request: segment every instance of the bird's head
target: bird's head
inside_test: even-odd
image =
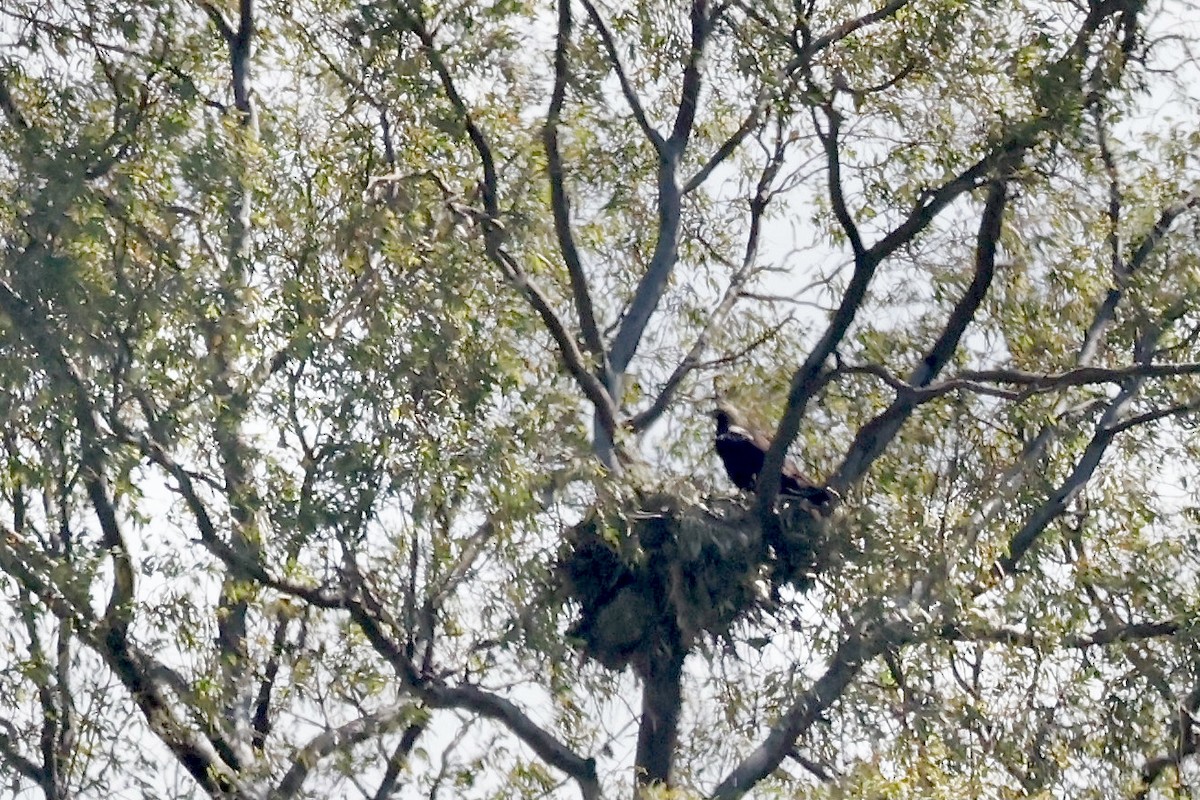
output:
[[[734,406],[723,400],[719,400],[711,413],[717,424],[717,430],[718,434],[726,432],[732,426],[740,426],[743,424],[741,414]]]

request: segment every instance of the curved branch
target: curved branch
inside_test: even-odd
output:
[[[0,759],[13,770],[36,784],[43,789],[49,798],[55,790],[52,777],[47,769],[39,766],[31,760],[20,753],[14,742],[24,739],[7,719],[0,719],[0,740]]]
[[[399,629],[390,619],[382,607],[364,588],[361,601],[348,601],[346,605],[351,615],[378,653],[387,660],[406,689],[432,708],[461,709],[473,711],[498,722],[515,735],[547,763],[563,771],[579,784],[585,800],[598,800],[600,793],[594,759],[581,757],[535,722],[511,701],[474,686],[449,686],[429,680],[415,666],[405,654],[404,648],[388,634],[386,628]]]
[[[929,383],[951,360],[960,340],[990,290],[995,270],[995,258],[1007,196],[1005,182],[997,181],[992,184],[982,213],[976,248],[976,263],[972,281],[953,309],[941,334],[909,378],[910,385],[922,387]],[[920,402],[915,394],[899,394],[889,407],[863,426],[831,482],[834,488],[841,490],[859,480],[871,465],[884,451]]]
[[[816,54],[847,37],[855,32],[892,16],[912,2],[912,0],[892,0],[881,8],[857,18],[845,22],[827,33],[812,40],[807,49],[812,54]]]
[[[454,687],[431,687],[422,694],[424,700],[432,707],[466,709],[501,723],[546,762],[568,774],[579,785],[584,800],[599,800],[600,790],[594,759],[581,757],[535,722],[509,700],[470,685]]]
[[[570,0],[558,0],[558,28],[554,59],[554,87],[545,125],[543,129],[543,141],[547,154],[547,167],[556,236],[569,275],[584,344],[593,355],[602,360],[606,357],[604,345],[597,322],[586,276],[571,227],[570,214],[570,202],[565,188],[563,159],[558,142],[558,133],[569,71],[568,56],[572,25]]]
[[[525,295],[530,304],[539,315],[556,344],[560,356],[568,371],[592,403],[603,428],[611,438],[618,427],[617,417],[618,411],[613,397],[607,388],[588,367],[575,341],[541,289],[520,266],[515,259],[502,249],[498,249],[496,253],[497,263],[501,264],[510,283]]]
[[[817,126],[818,135],[825,150],[828,176],[828,189],[832,209],[837,220],[849,242],[856,262],[864,261],[865,257],[865,247],[856,223],[847,206],[841,174],[841,163],[838,139],[841,117],[835,109],[827,108],[828,130],[824,132]]]
[[[768,776],[789,756],[798,738],[820,719],[821,715],[837,701],[867,663],[882,651],[887,641],[898,643],[904,633],[898,626],[880,629],[875,636],[868,636],[856,629],[850,631],[835,653],[825,673],[784,712],[760,746],[738,764],[722,781],[712,793],[713,800],[737,800]]]
[[[376,712],[370,713],[317,735],[296,754],[291,765],[279,783],[267,796],[272,800],[289,800],[298,794],[312,769],[322,759],[336,752],[348,750],[354,746],[386,732],[412,719],[414,715],[420,713],[411,703],[398,703]]]
[[[503,246],[503,229],[499,222],[499,181],[494,154],[485,134],[470,112],[434,42],[433,35],[419,18],[406,7],[398,9],[404,25],[421,43],[423,52],[437,74],[443,90],[467,132],[481,164],[483,179],[480,185],[485,213],[479,216],[487,254],[512,284],[523,293],[548,329],[569,372],[595,407],[597,417],[611,438],[617,429],[615,401],[608,389],[589,369],[574,339],[544,293]]]
[[[664,152],[666,143],[661,134],[656,131],[649,121],[635,89],[629,79],[620,59],[613,35],[591,0],[582,0],[583,5],[597,30],[609,59],[610,64],[617,76],[622,93],[642,132],[661,156]]]

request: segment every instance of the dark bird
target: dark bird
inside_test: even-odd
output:
[[[755,491],[758,476],[762,469],[770,441],[766,436],[747,427],[734,407],[724,402],[719,402],[714,413],[716,424],[715,448],[723,463],[730,480],[741,490]],[[833,490],[818,485],[806,476],[791,459],[786,459],[781,474],[780,494],[802,498],[818,508],[832,504],[837,497]]]

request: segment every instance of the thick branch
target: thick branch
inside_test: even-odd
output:
[[[924,387],[950,362],[961,338],[987,295],[994,275],[996,250],[1001,231],[1006,197],[1006,183],[998,181],[991,185],[981,218],[976,247],[976,261],[973,279],[953,310],[941,334],[908,379],[911,385]],[[841,489],[858,481],[892,441],[919,403],[918,399],[910,394],[900,394],[886,410],[882,412],[860,430],[832,483],[835,488]]]
[[[717,307],[710,313],[704,327],[696,338],[688,352],[669,376],[650,407],[632,417],[628,424],[633,432],[641,432],[654,424],[669,407],[683,381],[700,363],[700,358],[712,337],[722,326],[739,299],[743,288],[750,277],[757,257],[763,218],[771,196],[771,188],[783,162],[786,151],[786,142],[781,128],[771,157],[758,179],[755,195],[750,201],[750,221],[748,234],[741,263],[731,277],[730,283]]]
[[[54,785],[52,778],[44,768],[40,767],[28,758],[21,754],[13,742],[19,741],[23,738],[11,724],[8,720],[0,720],[0,728],[4,729],[0,734],[0,758],[9,768],[33,782],[44,790],[48,797],[52,795]]]
[[[853,276],[827,329],[806,361],[796,371],[792,380],[786,409],[765,459],[762,475],[778,474],[782,468],[787,450],[795,439],[807,405],[822,383],[818,379],[826,361],[844,336],[860,307],[869,284],[879,264],[899,248],[911,241],[931,223],[942,210],[964,193],[974,189],[991,173],[1007,173],[1045,132],[1062,127],[1064,121],[1044,111],[1037,111],[1027,120],[1012,127],[1009,135],[977,162],[937,189],[927,194],[898,226],[867,250],[855,249],[856,256]],[[758,510],[764,525],[778,524],[774,514],[774,503],[778,488],[775,481],[766,480],[758,496]],[[1050,68],[1080,69],[1074,48]],[[1101,23],[1090,15],[1085,25],[1097,26]],[[831,172],[837,168],[836,161],[831,161]],[[830,153],[832,142],[825,146]]]
[[[668,143],[673,152],[680,153],[685,149],[693,129],[698,106],[701,83],[700,68],[711,27],[707,11],[707,0],[693,0],[690,13],[691,25],[691,46],[682,78],[679,104],[676,117]]]
[[[568,371],[592,403],[604,429],[610,436],[614,435],[618,425],[616,404],[608,389],[587,366],[585,359],[565,325],[554,310],[544,292],[508,253],[502,250],[496,250],[497,263],[501,264],[510,283],[525,295],[530,304],[539,315],[557,345],[558,352]]]
[[[636,352],[648,323],[662,297],[677,260],[682,212],[682,191],[678,178],[679,164],[692,131],[701,82],[699,69],[711,29],[707,15],[705,0],[694,0],[691,11],[692,45],[682,79],[679,107],[670,139],[659,149],[658,192],[658,225],[656,246],[648,268],[640,280],[613,342],[610,355],[613,371],[618,375],[623,374]]]
[[[856,223],[847,205],[841,173],[841,161],[838,137],[840,125],[840,114],[832,109],[827,109],[828,130],[822,133],[818,127],[818,133],[825,151],[828,177],[828,189],[832,210],[850,245],[857,265],[865,259],[865,247]]]
[[[433,687],[422,696],[431,707],[466,709],[502,723],[547,763],[563,771],[578,783],[584,800],[595,800],[601,796],[594,759],[581,757],[536,723],[511,701],[473,686]]]
[[[547,166],[555,228],[560,250],[568,271],[584,344],[595,357],[602,360],[606,358],[605,348],[595,316],[593,304],[586,276],[571,227],[570,214],[570,202],[565,188],[563,159],[558,142],[558,133],[565,96],[569,70],[568,59],[572,25],[570,0],[558,0],[558,29],[554,60],[555,78],[551,101],[543,131],[543,141],[547,154]]]
[[[272,800],[289,800],[298,794],[310,772],[321,760],[335,752],[348,750],[358,744],[383,734],[409,720],[417,713],[412,704],[407,702],[396,704],[380,711],[368,714],[317,735],[296,754],[290,767],[278,785],[268,796]]]
[[[390,663],[403,684],[430,708],[460,709],[473,711],[501,723],[549,764],[563,771],[579,784],[585,800],[599,798],[600,794],[594,759],[581,757],[530,718],[511,701],[474,686],[446,686],[426,680],[407,657],[404,648],[389,635],[381,618],[382,611],[365,593],[363,602],[352,602],[348,604],[351,615],[377,651]]]
[[[787,709],[759,747],[736,766],[711,794],[712,800],[734,800],[743,796],[778,767],[794,748],[796,740],[816,722],[826,710],[834,704],[867,663],[879,653],[883,645],[883,636],[868,638],[855,629],[846,638],[839,647],[826,671],[809,690]]]

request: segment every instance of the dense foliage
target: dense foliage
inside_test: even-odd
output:
[[[6,0],[0,10],[0,707],[0,777],[17,797],[741,797],[1186,797],[1200,734],[1200,514],[1195,495],[1200,366],[1200,112],[1191,0],[551,1]],[[717,397],[737,403],[775,436],[763,471],[778,475],[788,453],[841,497],[834,512],[804,518],[766,482],[736,497],[711,448]],[[769,543],[799,531],[819,553],[783,572]]]

